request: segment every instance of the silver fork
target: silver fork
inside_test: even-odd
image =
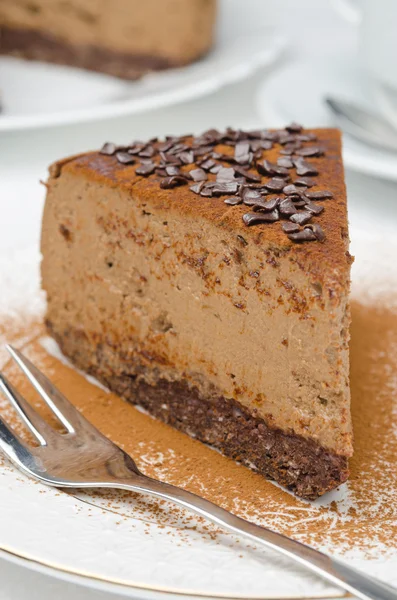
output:
[[[249,522],[190,492],[148,477],[140,472],[132,458],[102,434],[82,416],[48,379],[19,351],[8,345],[7,350],[56,417],[66,429],[66,433],[61,433],[52,428],[20,394],[4,376],[0,373],[0,388],[38,442],[37,446],[27,445],[4,419],[0,419],[0,447],[8,458],[24,473],[48,485],[63,488],[118,488],[146,494],[172,502],[197,514],[236,534],[241,535],[287,556],[328,581],[361,598],[375,600],[397,600],[397,590],[314,549],[280,534]]]

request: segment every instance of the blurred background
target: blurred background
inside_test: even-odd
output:
[[[298,120],[306,127],[337,126],[343,130],[350,222],[371,237],[375,220],[383,234],[395,238],[397,214],[397,1],[389,0],[219,0],[215,18],[212,0],[97,0],[62,1],[58,0],[0,0],[0,209],[1,213],[0,262],[9,259],[17,249],[37,246],[45,189],[39,182],[46,179],[48,164],[63,156],[101,147],[105,141],[125,142],[170,134],[199,133],[207,128],[231,126],[235,128],[279,127]],[[105,594],[85,589],[0,561],[0,600],[34,598],[103,598]],[[128,55],[145,55],[145,65],[128,59]],[[158,66],[178,66],[169,70],[151,71]],[[81,48],[86,43],[90,50]]]
[[[199,132],[209,127],[278,127],[296,119],[306,126],[342,126],[345,132],[344,151],[351,213],[357,197],[361,211],[367,197],[381,196],[388,209],[388,220],[396,217],[397,139],[393,124],[397,118],[397,70],[395,66],[396,46],[397,3],[392,0],[248,0],[219,0],[213,42],[209,40],[211,24],[200,16],[211,2],[198,2],[197,12],[192,11],[197,0],[182,1],[186,15],[171,14],[168,21],[129,14],[126,0],[94,2],[86,1],[91,13],[101,9],[105,16],[93,41],[109,45],[119,38],[117,23],[108,19],[109,11],[113,14],[119,2],[125,13],[119,21],[137,21],[153,49],[160,38],[163,53],[189,19],[189,5],[192,10],[188,41],[182,39],[176,58],[180,60],[205,38],[209,51],[201,59],[176,70],[164,70],[130,81],[91,71],[15,58],[29,51],[30,39],[12,39],[3,32],[15,27],[40,27],[47,32],[46,50],[35,55],[52,58],[51,30],[61,31],[64,19],[64,39],[69,40],[81,21],[95,30],[95,14],[74,14],[69,5],[77,4],[82,12],[85,2],[62,2],[58,0],[39,0],[29,3],[10,0],[0,0],[1,53],[17,45],[14,56],[0,56],[0,87],[2,102],[0,121],[0,205],[3,223],[12,234],[13,244],[33,242],[38,239],[44,189],[38,181],[45,178],[48,164],[61,156],[100,147],[106,139],[121,142],[170,133]],[[353,123],[335,114],[326,103],[327,98],[348,102]],[[166,15],[172,0],[152,0],[144,4],[153,12],[162,5]],[[0,248],[9,247],[8,236],[0,236]],[[370,109],[371,115],[359,113],[355,110]],[[28,16],[17,5],[28,6]],[[112,36],[106,39],[108,21]],[[387,83],[389,96],[382,95]],[[70,62],[78,60],[71,53]]]

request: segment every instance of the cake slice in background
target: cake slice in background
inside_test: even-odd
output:
[[[149,71],[183,66],[196,60],[208,52],[212,45],[216,12],[216,0],[106,0],[32,0],[28,2],[21,0],[0,0],[0,54],[8,54],[30,59],[58,63],[102,72],[127,79],[134,79]]]
[[[93,375],[122,397],[147,409],[151,414],[282,484],[304,498],[313,499],[348,479],[348,459],[352,453],[348,358],[350,264],[346,200],[339,131],[330,129],[307,131],[295,124],[283,131],[208,131],[198,137],[170,137],[163,141],[137,142],[123,148],[107,142],[101,150],[62,160],[51,167],[42,230],[42,277],[48,300],[47,327],[73,364]]]

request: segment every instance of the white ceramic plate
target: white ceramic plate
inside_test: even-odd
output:
[[[374,93],[358,64],[348,56],[333,55],[332,58],[322,57],[318,59],[312,58],[303,62],[293,62],[276,71],[267,78],[259,89],[257,97],[257,106],[263,125],[274,127],[282,126],[293,120],[300,122],[307,127],[334,127],[332,118],[324,102],[324,98],[329,95],[351,100],[359,105],[366,106],[374,111]],[[343,153],[345,166],[356,171],[382,178],[397,181],[397,154],[373,148],[345,135]]]
[[[88,496],[74,497],[27,481],[12,469],[2,466],[0,494],[2,510],[0,520],[2,557],[24,562],[27,567],[100,589],[122,593],[132,598],[157,599],[165,594],[174,596],[236,598],[331,598],[344,595],[276,555],[260,549],[254,551],[247,545],[226,534],[213,540],[192,530],[185,533],[183,542],[174,526],[159,527],[152,523],[149,530],[144,518],[135,518],[133,503],[118,502],[119,508],[115,513],[86,503]]]
[[[261,598],[335,598],[345,595],[276,553],[259,548],[255,549],[226,532],[214,538],[194,528],[196,521],[189,521],[181,533],[180,520],[170,511],[169,526],[166,519],[159,526],[150,510],[142,512],[142,502],[137,510],[136,500],[127,495],[119,496],[111,503],[78,491],[72,495],[38,484],[21,475],[0,456],[0,556],[21,564],[34,570],[105,591],[112,591],[143,600],[187,597],[256,599]],[[372,212],[351,211],[351,219],[359,225],[351,227],[352,250],[356,256],[353,278],[354,293],[362,299],[364,288],[377,295],[384,285],[393,280],[396,243],[390,235],[392,229],[385,222],[377,221],[375,228]],[[42,304],[39,295],[38,252],[36,247],[12,250],[0,259],[0,282],[2,288],[16,286],[16,293],[35,314],[40,313]],[[365,559],[365,552],[352,550],[340,556],[349,564],[397,585],[397,553],[374,548],[368,539],[373,559]],[[327,495],[321,502],[336,501],[341,509],[350,507],[348,486],[344,485],[337,491]],[[332,545],[323,549],[338,555],[342,549]],[[316,505],[307,508],[310,518],[316,518]],[[50,343],[43,341],[45,351],[54,353]],[[17,302],[8,289],[8,295],[17,309]],[[11,272],[21,274],[19,278],[9,276]],[[394,276],[394,293],[397,298],[396,280]],[[0,368],[5,353],[0,352]]]
[[[72,68],[27,61],[9,57],[0,57],[0,86],[3,111],[0,115],[0,131],[21,130],[90,121],[136,114],[193,99],[213,92],[225,85],[242,80],[259,68],[273,63],[279,56],[285,46],[285,40],[272,29],[265,26],[253,31],[236,17],[228,25],[225,32],[220,31],[215,47],[205,58],[185,68],[150,74],[135,82],[128,82],[108,76]]]

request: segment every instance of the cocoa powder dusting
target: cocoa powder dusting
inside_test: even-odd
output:
[[[397,312],[379,305],[365,306],[355,301],[352,305],[351,368],[352,412],[355,438],[350,480],[347,485],[313,503],[301,501],[248,469],[237,464],[202,444],[153,419],[126,402],[89,382],[86,378],[47,352],[43,343],[44,328],[36,322],[22,328],[15,322],[0,323],[0,365],[5,365],[4,372],[26,397],[40,406],[32,390],[14,366],[7,359],[3,349],[5,339],[21,348],[31,359],[97,427],[130,454],[143,472],[201,495],[241,516],[270,527],[307,543],[342,552],[355,548],[370,557],[393,550],[397,533],[397,465]],[[125,492],[101,492],[93,496],[77,495],[80,500],[91,502],[119,514],[121,520],[129,515],[146,520],[150,533],[150,524],[173,526],[183,542],[190,541],[186,529],[197,529],[204,535],[216,536],[215,528],[176,508],[164,508],[164,504]],[[3,415],[8,406],[1,397],[0,406]]]

